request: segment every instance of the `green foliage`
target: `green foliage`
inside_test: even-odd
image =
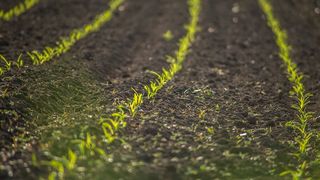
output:
[[[308,162],[304,160],[303,156],[308,153],[308,148],[310,145],[310,139],[314,136],[314,132],[308,129],[309,122],[313,117],[313,113],[307,111],[307,105],[309,104],[309,100],[312,94],[306,92],[305,88],[302,82],[303,80],[303,74],[298,72],[297,66],[292,60],[290,56],[291,47],[288,45],[287,40],[288,39],[287,34],[281,27],[279,22],[273,14],[273,10],[271,5],[268,0],[259,0],[260,5],[267,18],[268,24],[274,33],[276,37],[276,42],[278,46],[279,50],[279,56],[283,62],[286,66],[286,70],[288,79],[292,84],[292,89],[290,95],[295,99],[296,103],[291,106],[296,112],[296,116],[297,118],[286,123],[286,126],[291,128],[295,131],[297,136],[293,139],[298,147],[298,152],[294,154],[298,159],[300,161],[300,165],[294,170],[289,170],[280,174],[283,175],[291,175],[295,179],[299,179],[303,177],[307,168]]]
[[[14,65],[18,68],[20,69],[20,68],[24,66],[24,63],[22,59],[22,54],[19,55],[17,60],[16,61],[12,61],[7,59],[2,55],[0,53],[0,60],[4,63],[1,63],[0,68],[0,76],[4,74],[6,72],[11,70],[12,66],[13,65]]]
[[[151,71],[149,72],[156,76],[156,80],[149,83],[151,84],[144,86],[144,87],[148,94],[149,99],[154,97],[157,93],[168,81],[172,79],[177,72],[182,68],[182,64],[185,59],[192,42],[193,42],[197,28],[197,24],[199,19],[201,0],[189,0],[189,9],[191,17],[190,22],[187,26],[187,35],[180,40],[178,52],[177,50],[175,54],[176,58],[172,59],[169,70],[163,69],[161,74]],[[143,104],[143,93],[140,93],[133,89],[133,97],[125,102],[117,106],[115,112],[107,116],[101,116],[98,122],[101,127],[103,134],[103,142],[109,144],[113,142],[117,139],[117,132],[122,128],[126,127],[126,118],[135,116],[139,107]],[[110,19],[112,11],[116,9],[124,0],[115,0],[110,3],[111,10],[104,13],[96,18],[94,23],[86,26],[80,30],[76,30],[71,34],[70,38],[65,38],[54,48],[47,47],[42,53],[35,51],[28,53],[34,64],[41,64],[49,60],[55,56],[58,56],[69,48],[78,40],[82,38],[90,32],[98,30],[102,24]],[[71,170],[75,168],[77,159],[76,152],[70,151],[68,153],[68,159],[65,158],[51,161],[50,166],[54,169],[49,173],[49,178],[64,177],[65,170]],[[88,132],[86,138],[83,140],[75,140],[79,148],[79,152],[83,155],[89,152],[89,155],[93,155],[97,153],[102,156],[106,156],[105,151],[97,147],[101,144],[96,144],[98,136],[93,136]]]
[[[23,67],[24,65],[24,61],[22,59],[22,55],[21,53],[18,57],[17,61],[12,63],[19,69]]]
[[[4,67],[5,71],[9,71],[11,68],[11,66],[12,62],[8,60],[2,55],[0,53],[0,58],[4,63]]]
[[[211,135],[213,135],[215,132],[214,128],[210,127],[208,127],[206,128],[208,133]]]
[[[31,8],[35,5],[39,3],[40,0],[23,0],[25,1],[21,3],[11,9],[7,11],[0,10],[0,19],[7,21],[10,21],[12,18],[20,16],[21,14],[25,12]]]
[[[35,65],[42,64],[50,60],[55,57],[58,57],[69,50],[76,42],[82,39],[91,33],[99,30],[106,22],[110,21],[113,15],[113,12],[122,4],[124,0],[112,0],[110,3],[110,8],[97,16],[96,17],[93,22],[82,27],[83,28],[73,30],[68,37],[62,37],[55,47],[46,47],[41,51],[43,52],[39,52],[35,50],[27,53],[30,58]]]
[[[104,133],[104,137],[108,144],[112,143],[116,138],[116,133],[120,128],[124,128],[126,126],[126,122],[124,120],[126,116],[126,114],[122,105],[119,105],[116,112],[112,113],[110,117],[104,118],[105,117],[100,117],[99,123]]]

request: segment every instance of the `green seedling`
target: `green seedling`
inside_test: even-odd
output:
[[[23,68],[24,63],[22,59],[22,54],[19,55],[17,60],[16,61],[12,61],[8,60],[2,55],[0,53],[0,58],[4,64],[4,67],[0,67],[0,75],[4,74],[6,72],[11,70],[12,66],[13,65],[15,65],[19,70],[22,66]]]
[[[134,95],[132,100],[129,100],[128,104],[127,102],[127,107],[132,117],[134,117],[136,114],[137,110],[139,107],[143,102],[143,94],[139,93],[134,89],[132,87],[133,92],[134,90]]]
[[[109,123],[104,123],[103,122],[102,127],[104,134],[105,138],[109,144],[113,142],[115,139],[115,132],[112,127]]]
[[[7,11],[0,10],[0,19],[7,21],[10,21],[12,18],[20,16],[22,14],[33,7],[35,5],[39,3],[39,0],[23,0],[25,1],[21,3],[11,9]]]
[[[15,66],[19,69],[23,67],[24,65],[24,61],[22,59],[22,55],[21,53],[18,57],[17,61],[15,62],[13,62]]]
[[[150,84],[151,85],[145,85],[144,88],[146,90],[147,94],[147,98],[150,99],[154,97],[158,91],[159,90],[157,84],[155,82],[151,81]]]
[[[210,127],[208,127],[206,128],[208,133],[211,135],[213,135],[215,132],[214,128]]]
[[[5,63],[5,67],[6,71],[9,71],[11,69],[11,65],[12,65],[11,61],[7,60],[4,56],[0,54],[0,59]]]
[[[287,34],[281,27],[279,22],[273,14],[273,10],[271,5],[268,0],[259,0],[260,5],[267,18],[268,24],[274,33],[276,38],[276,42],[278,46],[279,50],[279,56],[282,60],[286,67],[286,71],[288,78],[292,85],[292,89],[290,94],[297,102],[291,106],[296,112],[296,116],[297,118],[286,123],[286,126],[291,128],[296,131],[297,136],[293,139],[298,147],[298,152],[293,154],[295,155],[301,164],[294,170],[289,170],[281,173],[282,176],[287,175],[291,175],[293,179],[300,179],[306,174],[308,163],[303,157],[308,153],[308,147],[310,147],[310,140],[314,135],[313,131],[309,130],[308,127],[309,123],[313,117],[313,113],[307,110],[307,105],[309,104],[309,100],[312,94],[306,92],[303,82],[303,74],[298,71],[297,66],[293,61],[290,55],[291,47],[288,45],[287,40],[288,39]]]
[[[66,160],[66,166],[68,170],[73,170],[75,168],[77,159],[77,155],[71,150],[69,148],[68,153],[68,159],[64,159]]]
[[[111,118],[105,118],[101,117],[99,121],[99,124],[101,124],[102,129],[104,133],[104,136],[106,140],[109,144],[113,142],[116,138],[116,132],[121,128],[122,128],[126,127],[126,123],[124,120],[126,116],[124,109],[124,107],[120,105],[117,109],[118,111],[116,112],[111,115]]]
[[[55,180],[55,179],[58,175],[59,179],[63,179],[65,171],[64,164],[58,160],[52,160],[49,162],[49,166],[56,171],[51,172],[49,175],[48,179],[51,180]]]
[[[172,32],[170,30],[166,31],[163,35],[163,38],[167,41],[171,41],[173,38],[174,37]]]

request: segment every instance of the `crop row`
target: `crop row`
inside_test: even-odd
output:
[[[39,163],[51,167],[51,171],[49,175],[49,179],[53,179],[57,178],[63,179],[66,171],[73,171],[76,166],[78,157],[82,157],[86,155],[90,157],[90,156],[98,154],[102,158],[106,158],[107,156],[104,146],[109,145],[117,139],[117,132],[121,129],[126,127],[126,119],[135,116],[139,107],[143,104],[145,98],[150,99],[154,98],[158,91],[169,81],[170,81],[181,68],[183,63],[194,40],[198,28],[198,24],[201,5],[201,0],[188,0],[190,18],[190,22],[185,26],[187,30],[186,35],[179,40],[178,49],[173,56],[169,58],[171,61],[169,69],[163,69],[161,74],[152,71],[152,73],[156,75],[156,81],[150,81],[150,84],[143,86],[146,92],[140,93],[133,89],[133,98],[114,108],[116,109],[114,113],[107,115],[101,117],[98,121],[99,126],[101,126],[101,134],[97,136],[91,134],[95,133],[86,132],[86,139],[79,139],[74,141],[78,144],[76,149],[69,149],[65,156],[55,158],[49,162],[45,161]],[[35,164],[39,164],[34,155]]]
[[[84,38],[89,34],[97,31],[106,23],[111,20],[114,11],[122,4],[124,0],[112,0],[109,5],[109,9],[98,15],[93,21],[93,22],[85,25],[81,28],[73,30],[68,37],[61,37],[54,47],[46,47],[40,52],[36,50],[30,51],[32,52],[27,52],[27,58],[35,65],[39,65],[49,61],[56,57],[58,57],[69,50],[75,43]],[[11,70],[15,65],[17,68],[21,68],[25,66],[25,62],[23,59],[23,53],[15,60],[7,60],[4,56],[0,54],[0,60],[2,61],[2,65],[0,67],[0,76],[6,72]]]
[[[56,57],[58,57],[69,50],[76,42],[84,38],[91,33],[98,31],[104,24],[111,20],[114,12],[125,0],[111,0],[109,3],[109,8],[103,12],[96,16],[96,18],[90,23],[85,25],[81,28],[73,30],[68,37],[63,37],[57,42],[56,46],[52,47],[46,47],[40,52],[35,50],[31,52],[26,53],[27,58],[35,65],[39,65],[49,61]],[[25,54],[20,54],[17,60],[7,60],[4,56],[0,54],[0,63],[1,61],[0,70],[0,76],[15,67],[20,69],[21,68],[26,67],[26,63],[23,59]],[[70,150],[68,153],[68,160],[63,159],[61,160],[68,163],[67,168],[71,170],[75,161],[74,156],[75,154]],[[30,0],[25,0],[26,5],[21,5],[13,12],[17,12],[17,9],[21,11],[22,7],[26,7],[31,8],[32,2],[37,2]],[[53,161],[49,162],[50,166],[54,167],[62,171],[58,164]],[[33,155],[33,160],[36,157]],[[89,138],[87,140],[90,144]],[[51,175],[51,179],[54,179]]]
[[[10,21],[12,18],[20,16],[22,14],[27,11],[34,6],[39,3],[40,0],[24,0],[23,2],[19,4],[7,11],[1,10],[0,11],[0,19],[4,20],[5,21]]]
[[[290,53],[291,47],[288,45],[287,40],[288,39],[287,34],[281,27],[279,22],[275,16],[274,16],[272,7],[268,0],[259,0],[260,5],[267,18],[268,24],[272,30],[276,38],[276,42],[279,49],[279,56],[286,68],[286,72],[288,79],[292,85],[292,89],[290,92],[291,97],[295,100],[295,104],[292,104],[292,108],[296,111],[296,118],[287,122],[286,126],[293,129],[295,131],[294,144],[297,148],[297,152],[293,154],[293,158],[296,158],[300,164],[298,165],[296,169],[289,169],[285,171],[280,174],[282,176],[287,175],[291,175],[293,179],[300,179],[304,177],[306,173],[308,166],[307,156],[310,149],[310,142],[312,138],[316,136],[316,132],[309,127],[309,123],[313,117],[313,113],[307,110],[307,106],[310,102],[309,103],[309,98],[313,95],[306,91],[305,87],[303,83],[303,73],[298,71],[297,65],[292,59]]]

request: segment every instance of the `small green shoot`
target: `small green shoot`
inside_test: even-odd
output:
[[[214,128],[210,127],[206,127],[207,131],[210,135],[213,135],[215,132]]]
[[[5,67],[6,71],[9,71],[11,68],[11,63],[12,65],[11,61],[7,60],[4,56],[0,54],[0,59],[5,63]]]
[[[11,9],[7,11],[0,10],[0,19],[7,21],[10,21],[12,18],[20,16],[22,14],[33,7],[34,5],[38,4],[40,0],[23,0],[25,1],[17,5]]]
[[[219,104],[216,104],[215,106],[215,110],[218,114],[221,110],[221,108]]]
[[[310,139],[314,136],[314,132],[308,128],[310,122],[313,117],[313,113],[306,110],[309,103],[309,100],[312,94],[306,92],[303,82],[303,74],[298,71],[297,64],[294,63],[290,55],[291,47],[288,45],[287,40],[288,39],[287,34],[281,27],[279,22],[276,18],[273,13],[273,8],[268,0],[259,0],[260,5],[267,18],[268,24],[274,33],[276,38],[276,42],[278,46],[279,50],[279,56],[282,60],[286,67],[286,71],[288,78],[292,85],[292,89],[290,94],[296,102],[292,107],[296,112],[296,116],[297,118],[286,123],[286,126],[289,127],[295,131],[296,135],[294,139],[295,143],[298,147],[298,152],[293,154],[298,160],[301,164],[294,170],[289,170],[281,173],[282,176],[287,175],[291,175],[293,179],[299,179],[303,178],[307,171],[308,163],[304,158],[307,153],[310,146]]]
[[[15,66],[19,69],[23,67],[24,65],[24,61],[22,59],[22,55],[21,53],[18,57],[17,61],[15,62],[13,62]]]
[[[163,38],[167,41],[171,41],[174,37],[172,32],[169,30],[167,31],[163,34]]]
[[[15,65],[19,70],[22,66],[23,68],[24,63],[22,59],[22,54],[19,55],[17,60],[16,61],[12,61],[7,59],[2,55],[0,53],[0,60],[3,62],[4,66],[5,67],[0,67],[0,76],[4,74],[4,73],[9,71],[11,70],[13,66],[11,65]]]
[[[143,102],[143,94],[139,93],[134,89],[132,87],[133,92],[134,90],[134,95],[132,101],[127,104],[128,110],[129,110],[132,117],[134,117],[136,114],[137,110],[139,107]]]

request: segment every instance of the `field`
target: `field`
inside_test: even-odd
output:
[[[318,0],[126,0],[2,0],[0,7],[0,179],[140,179],[209,179],[320,179],[320,4]]]

